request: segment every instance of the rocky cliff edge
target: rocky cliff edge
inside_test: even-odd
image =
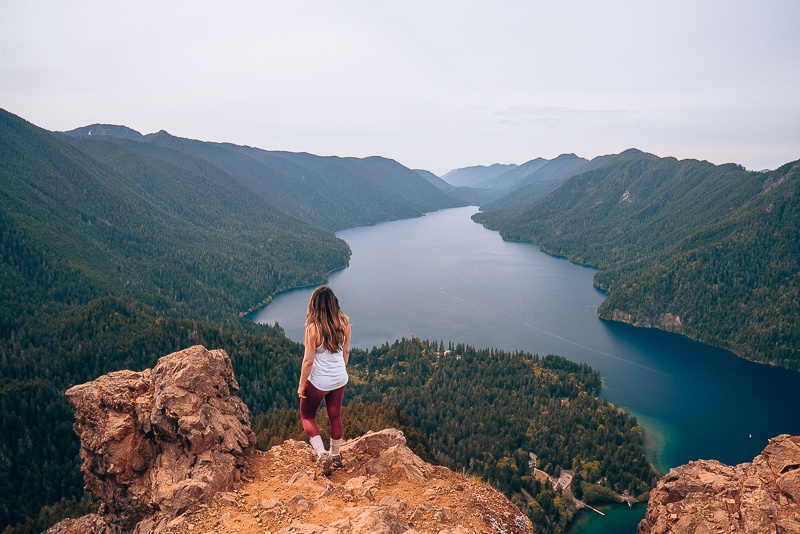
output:
[[[639,524],[638,534],[740,533],[755,534],[800,533],[800,436],[781,435],[770,440],[764,451],[751,462],[731,467],[716,461],[700,460],[672,469],[651,492],[645,519]]]
[[[315,454],[307,443],[290,440],[265,452],[255,451],[247,408],[237,395],[238,388],[227,353],[197,346],[161,358],[152,370],[114,372],[66,391],[76,415],[75,431],[80,436],[85,485],[102,503],[98,513],[58,523],[47,534],[105,533],[188,533],[222,532],[284,534],[436,533],[441,534],[532,532],[531,523],[509,500],[486,484],[424,462],[406,446],[402,432],[395,429],[372,432],[342,444],[344,466],[326,478],[315,470]]]

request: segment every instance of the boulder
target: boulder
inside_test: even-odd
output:
[[[248,457],[253,453],[256,437],[250,428],[248,408],[237,396],[239,390],[228,355],[222,350],[208,350],[201,346],[195,346],[160,358],[153,370],[112,372],[93,381],[69,389],[66,393],[75,413],[74,429],[81,441],[82,470],[86,488],[102,502],[100,514],[111,530],[144,532],[145,525],[138,525],[144,518],[148,529],[168,521],[201,502],[208,502],[216,492],[229,489],[240,479]]]
[[[638,534],[675,534],[709,532],[760,534],[765,533],[800,533],[800,436],[781,435],[770,440],[763,452],[751,462],[731,467],[716,461],[695,461],[671,470],[651,492],[645,519],[639,525]]]

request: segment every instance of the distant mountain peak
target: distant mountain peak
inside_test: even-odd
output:
[[[486,187],[491,180],[517,167],[517,164],[502,164],[496,163],[488,166],[480,165],[455,169],[450,171],[441,177],[445,181],[451,185],[471,187]]]
[[[94,124],[63,132],[63,134],[74,137],[95,136],[106,136],[130,139],[141,140],[144,136],[139,132],[126,126],[105,124]]]
[[[621,157],[631,157],[651,159],[656,159],[659,157],[655,155],[635,148],[630,148],[618,154]]]
[[[157,132],[150,134],[146,135],[145,137],[151,138],[164,137],[175,137],[170,134],[170,133],[163,129],[162,129]]]

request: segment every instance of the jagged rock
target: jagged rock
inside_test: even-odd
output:
[[[102,501],[101,516],[111,530],[142,533],[163,528],[167,522],[200,502],[208,502],[217,491],[230,489],[240,478],[247,459],[253,452],[256,439],[250,427],[247,407],[237,396],[239,388],[234,376],[230,360],[224,350],[208,350],[200,345],[161,358],[152,370],[112,372],[91,382],[73,387],[66,392],[76,416],[75,430],[81,441],[82,470],[86,488]]]
[[[405,510],[407,506],[405,502],[401,500],[398,497],[391,495],[382,498],[379,504],[383,506],[390,506],[395,508],[401,512]]]
[[[351,534],[401,534],[407,531],[409,527],[399,517],[396,510],[390,507],[377,507],[365,507],[362,512],[351,521]]]
[[[66,519],[61,521],[46,531],[45,534],[102,534],[107,532],[111,529],[104,519],[99,514],[91,514],[75,519]]]
[[[369,433],[345,444],[342,450],[344,454],[352,456],[358,462],[363,460],[363,469],[370,475],[391,472],[413,479],[421,483],[425,483],[431,475],[435,468],[418,457],[405,445],[405,439],[401,431],[394,429],[389,429],[380,433]]]
[[[731,467],[716,461],[696,461],[671,470],[651,492],[645,519],[639,525],[637,534],[673,534],[713,532],[759,534],[764,533],[800,533],[800,436],[782,435],[772,439],[762,453],[751,462]]]
[[[230,527],[243,534],[305,534],[444,533],[448,534],[504,532],[510,534],[532,531],[530,522],[509,500],[488,485],[455,473],[443,467],[434,467],[419,459],[406,445],[402,431],[388,429],[369,433],[342,444],[343,467],[328,477],[319,476],[313,471],[314,457],[309,443],[289,440],[263,453],[257,452],[251,462],[250,480],[239,494],[244,498],[235,506],[226,506],[216,500],[208,507],[187,512],[185,523],[193,525],[192,533],[207,533]],[[189,533],[186,524],[164,530],[168,533]],[[223,525],[219,517],[228,517]]]

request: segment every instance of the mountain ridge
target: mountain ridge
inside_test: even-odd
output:
[[[497,163],[487,166],[480,165],[454,169],[443,175],[441,178],[448,183],[455,186],[460,186],[476,188],[483,188],[487,187],[489,181],[517,167],[515,164],[504,164]]]
[[[333,231],[356,226],[375,224],[380,221],[419,216],[426,212],[448,207],[460,206],[465,204],[431,184],[417,173],[393,160],[377,156],[362,158],[330,156],[318,156],[305,152],[271,151],[228,143],[216,143],[176,137],[163,130],[152,134],[142,135],[126,127],[103,127],[96,125],[68,131],[61,134],[73,139],[83,139],[82,147],[100,137],[119,139],[165,147],[190,156],[204,160],[225,172],[275,208],[302,221]],[[100,134],[88,135],[92,130]],[[351,209],[342,210],[345,205]]]
[[[787,296],[798,294],[797,284],[790,273],[799,267],[800,245],[796,236],[800,223],[797,213],[800,196],[797,185],[800,175],[795,161],[769,173],[747,171],[738,164],[715,165],[705,161],[662,158],[630,151],[596,169],[572,177],[548,195],[529,203],[477,214],[473,219],[501,232],[504,239],[536,242],[546,252],[600,268],[594,283],[609,294],[598,310],[600,317],[676,332],[729,350],[749,359],[800,369],[800,338],[788,325],[800,319],[798,306],[786,302]]]
[[[91,296],[93,290],[120,295],[136,295],[160,309],[170,305],[166,301],[209,309],[208,302],[217,302],[218,314],[229,305],[244,311],[279,289],[304,284],[346,263],[350,249],[330,234],[275,211],[239,184],[209,166],[159,159],[129,148],[125,145],[137,142],[126,139],[116,143],[100,138],[85,143],[91,155],[75,144],[4,112],[0,124],[3,148],[0,156],[7,163],[1,170],[5,195],[0,196],[0,207],[10,230],[21,232],[45,254],[50,250],[54,259],[40,267],[51,271],[62,258],[61,268],[88,278],[79,291]],[[296,265],[284,282],[264,275],[287,261],[278,250],[263,250],[264,239],[271,237],[308,250],[325,272],[312,276],[317,267]],[[176,269],[171,274],[157,274],[152,255],[171,255]],[[224,268],[235,257],[253,269],[247,274]],[[216,255],[194,255],[194,250],[225,250],[228,260]],[[238,284],[255,289],[256,299],[234,289]]]
[[[547,164],[551,161],[540,157],[534,159],[510,169],[502,174],[493,178],[487,182],[487,187],[505,190],[510,190],[524,183],[525,179]]]

